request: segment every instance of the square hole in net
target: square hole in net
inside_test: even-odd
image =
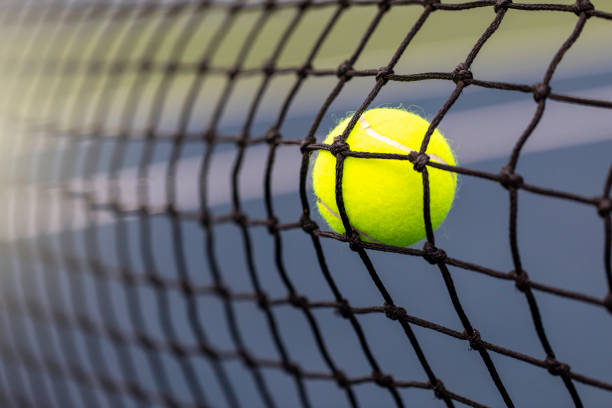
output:
[[[237,301],[233,302],[233,307],[235,314],[238,329],[242,334],[245,346],[254,356],[265,359],[280,360],[280,353],[278,348],[274,339],[274,330],[265,312],[257,306],[254,301],[249,300],[245,301]],[[279,330],[281,325],[276,325],[274,329]],[[285,339],[280,340],[285,344]]]
[[[161,342],[167,339],[167,332],[164,325],[169,323],[168,312],[164,310],[159,298],[160,294],[159,290],[147,285],[139,285],[132,290],[129,296],[129,306],[128,311],[132,325],[132,330],[141,333],[152,340]]]
[[[383,305],[383,300],[372,281],[359,257],[348,248],[348,244],[331,238],[321,238],[321,244],[325,263],[334,282],[342,296],[355,306],[376,305]],[[315,219],[317,223],[322,230],[329,230],[324,221],[317,214]],[[310,256],[314,257],[316,254],[313,249]]]
[[[561,63],[557,66],[550,84],[554,93],[568,94],[574,96],[580,96],[589,98],[611,100],[612,96],[609,77],[611,60],[609,55],[601,51],[606,48],[606,40],[612,32],[612,28],[607,20],[598,18],[591,18],[586,23],[576,41],[563,56]]]
[[[205,240],[206,232],[200,224],[194,221],[188,220],[186,221],[172,221],[173,231],[175,228],[180,237],[177,241],[177,256],[181,256],[181,267],[184,272],[189,283],[194,286],[199,286],[212,285],[213,280],[210,274],[207,263],[207,255],[205,247]]]
[[[326,37],[324,31],[335,13],[334,7],[317,7],[307,9],[302,15],[301,19],[295,26],[292,34],[286,41],[286,45],[279,56],[278,65],[281,68],[289,68],[298,67],[305,63],[314,50],[317,43],[322,36]]]
[[[247,254],[244,245],[244,235],[240,228],[232,223],[224,223],[214,226],[213,247],[215,252],[214,257],[218,273],[223,281],[232,291],[245,292],[253,292],[252,282],[249,274]],[[209,269],[214,266],[208,265]],[[211,274],[214,271],[210,270]]]
[[[227,372],[227,374],[235,390],[237,398],[240,404],[245,406],[249,405],[260,406],[265,406],[265,401],[260,388],[258,387],[256,374],[263,375],[260,369],[251,369],[246,366],[239,360],[232,360],[224,363],[223,365]],[[266,380],[266,387],[269,391],[269,384]]]
[[[222,362],[215,363],[212,359],[204,355],[200,354],[188,357],[188,361],[193,367],[194,373],[200,384],[202,384],[206,399],[212,406],[225,406],[227,403],[227,398],[221,380],[221,375],[228,376],[228,371],[225,367],[226,363]],[[241,389],[236,386],[233,391],[236,393]],[[220,374],[222,372],[225,374]]]
[[[281,404],[289,406],[298,406],[302,405],[298,388],[295,377],[277,368],[267,368],[262,370],[262,374],[270,388],[270,392],[274,400]]]
[[[367,7],[349,8],[342,13],[326,36],[312,64],[316,69],[335,69],[344,61],[349,59],[356,51],[369,26],[375,18],[378,9],[373,6],[365,6]],[[320,27],[329,20],[321,18],[316,25]]]
[[[182,405],[197,404],[199,389],[204,386],[194,375],[193,368],[187,359],[181,359],[174,355],[166,353],[162,353],[160,357],[168,384],[167,394],[171,396]]]
[[[313,246],[311,237],[299,228],[294,230],[281,232],[283,255],[283,262],[286,273],[293,286],[299,295],[304,296],[311,301],[330,301],[334,299],[333,293],[331,288],[325,277],[320,261]]]
[[[258,68],[264,65],[270,59],[274,57],[274,55],[280,47],[281,51],[290,52],[286,45],[284,47],[285,37],[291,36],[291,28],[294,24],[294,16],[297,10],[290,8],[282,8],[268,14],[266,20],[257,20],[262,25],[255,35],[248,51],[244,64],[245,69],[254,68]]]
[[[236,315],[232,304],[228,307],[220,296],[210,295],[200,295],[195,298],[196,305],[195,316],[201,333],[204,337],[202,340],[206,341],[205,345],[210,346],[221,352],[233,352],[237,350],[231,332],[232,328],[231,326],[232,322],[230,312]]]
[[[180,61],[185,64],[195,64],[200,62],[205,58],[210,56],[210,50],[215,48],[219,45],[214,41],[218,38],[217,36],[226,23],[227,10],[223,8],[201,8],[199,12],[198,22],[194,31],[189,41],[184,44],[184,50]]]
[[[564,42],[570,35],[577,21],[577,17],[574,13],[566,12],[547,13],[543,14],[527,10],[508,9],[498,29],[485,43],[475,60],[472,69],[475,78],[505,82],[519,82],[535,83],[541,80],[553,58]],[[493,18],[492,10],[488,10]],[[512,49],[511,53],[506,51]]]
[[[257,276],[261,289],[265,292],[268,297],[277,299],[285,296],[288,292],[288,288],[284,282],[282,274],[287,272],[284,259],[289,254],[283,250],[283,243],[277,243],[275,237],[271,235],[265,227],[255,227],[249,229],[249,238],[253,249],[254,271]],[[280,251],[281,261],[279,266],[277,259],[277,251]]]
[[[160,374],[157,368],[159,366],[159,362],[160,355],[156,355],[157,351],[150,351],[137,344],[135,344],[130,347],[130,354],[134,366],[139,368],[138,374],[135,378],[131,378],[130,381],[145,390],[150,391],[159,390],[159,384],[158,379]]]
[[[196,312],[197,306],[197,300],[193,297],[186,296],[184,292],[179,289],[174,289],[166,292],[166,297],[165,302],[167,305],[171,333],[167,333],[173,341],[184,347],[193,347],[200,344],[198,331],[200,323]]]
[[[182,263],[185,257],[184,253],[178,251],[177,237],[175,235],[176,231],[172,227],[171,223],[163,216],[148,217],[140,221],[143,229],[142,240],[142,254],[146,269],[150,273],[167,280],[177,280],[181,278],[180,274],[182,270]]]
[[[367,355],[360,342],[357,332],[348,319],[344,319],[336,312],[336,308],[328,306],[324,307],[311,307],[311,312],[315,320],[324,344],[326,351],[334,365],[345,373],[348,378],[367,376],[371,373],[372,368],[368,360]],[[305,370],[313,372],[325,372],[331,374],[332,372],[316,342],[314,332],[302,316],[303,326],[301,336],[291,333],[287,334],[288,339],[296,338],[294,342],[290,340],[289,345],[293,358]],[[363,329],[363,323],[360,316],[357,317],[359,327]],[[369,344],[372,340],[367,333],[365,337]],[[302,313],[297,309],[289,309],[295,313]]]
[[[330,310],[317,310],[313,308],[310,309],[316,329],[313,329],[307,316],[302,310],[289,304],[273,305],[272,308],[278,328],[290,361],[298,366],[303,371],[311,373],[328,373],[330,368],[326,362],[323,353],[335,347],[330,336],[334,333],[324,330],[330,327],[325,323],[329,321],[330,314]],[[324,347],[323,352],[319,347],[315,333],[322,335]],[[285,374],[290,375],[290,372],[285,371]],[[332,362],[336,360],[332,355]],[[341,327],[338,331],[342,331]]]
[[[180,80],[176,82],[173,88],[173,95],[177,95],[175,99],[167,106],[169,121],[176,120],[176,125],[172,129],[173,131],[180,130],[184,132],[189,136],[194,137],[204,136],[204,132],[208,129],[212,122],[214,113],[223,93],[227,79],[220,74],[213,72],[205,72],[200,74],[196,73],[183,75]]]
[[[246,13],[236,13],[231,15],[230,19],[224,21],[224,35],[216,45],[216,51],[211,59],[211,65],[218,67],[231,67],[243,58],[244,47],[249,45],[250,37],[253,33],[253,28],[258,26],[263,12],[259,9],[252,12]]]

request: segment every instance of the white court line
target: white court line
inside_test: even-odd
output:
[[[502,104],[455,112],[451,110],[442,122],[441,129],[449,141],[459,164],[464,165],[478,161],[508,156],[513,146],[533,116],[537,105],[527,96],[523,101]],[[524,152],[535,152],[605,140],[612,140],[612,123],[609,110],[571,104],[549,101],[541,121],[524,148]],[[146,182],[149,188],[149,201],[152,206],[161,208],[165,205],[166,163],[154,163],[149,168],[149,180],[139,180],[136,167],[120,171],[118,184],[125,206],[136,205],[138,185]],[[263,182],[269,147],[264,145],[247,149],[239,178],[241,200],[260,199],[263,195]],[[230,178],[235,156],[235,151],[222,151],[213,155],[209,176],[208,203],[211,207],[231,203],[231,185]],[[301,154],[296,146],[280,146],[277,151],[274,167],[272,184],[274,195],[296,192],[298,188]],[[199,188],[198,177],[201,161],[200,156],[180,159],[177,169],[177,206],[179,210],[197,209],[199,205]],[[94,192],[101,203],[107,201],[108,182],[106,174],[97,174],[90,180],[72,180],[69,184],[77,193],[84,183]],[[612,86],[581,92],[582,97],[612,99]],[[71,229],[83,228],[86,221],[84,214],[75,212]],[[113,222],[113,216],[101,211],[98,218],[100,224]],[[48,233],[57,232],[67,227],[52,221]],[[18,196],[25,200],[31,188],[21,187]],[[53,189],[49,189],[49,202],[53,202]],[[29,236],[34,233],[25,231],[18,236]],[[12,192],[5,190],[0,195],[15,193],[15,188]],[[0,235],[5,228],[0,227]]]

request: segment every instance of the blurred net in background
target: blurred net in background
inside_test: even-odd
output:
[[[609,314],[612,310],[610,121],[612,8],[606,2],[416,1],[120,2],[114,1],[7,1],[1,7],[2,235],[0,397],[6,406],[605,406],[612,402]],[[423,163],[417,154],[400,158],[419,163],[426,184],[429,165],[455,171],[464,180],[446,229],[430,231],[423,249],[388,247],[332,233],[314,213],[308,178],[312,153],[328,147],[317,143],[347,109],[359,114],[368,107],[402,102],[433,112],[432,127],[443,126],[465,168]],[[526,148],[539,152],[566,146],[571,150],[530,159],[522,154]],[[555,188],[530,182],[550,168]],[[350,151],[334,148],[340,162],[353,159]],[[558,226],[576,220],[575,229],[560,235]],[[539,209],[537,222],[519,224]],[[530,196],[548,198],[544,203],[531,204]],[[428,194],[425,188],[424,211],[428,219]],[[527,210],[519,214],[519,197]]]

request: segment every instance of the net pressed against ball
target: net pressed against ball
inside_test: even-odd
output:
[[[345,209],[352,227],[358,232],[362,240],[404,247],[415,243],[426,237],[423,209],[423,185],[422,174],[414,169],[413,164],[406,160],[346,157],[343,170],[342,189]],[[428,121],[411,112],[394,108],[374,108],[363,113],[345,141],[353,152],[390,153],[406,155],[414,151],[419,151],[424,136],[429,126]],[[312,172],[313,184],[319,212],[333,230],[339,233],[345,232],[338,210],[335,193],[336,159],[328,150],[319,150]],[[429,166],[430,213],[433,229],[437,228],[446,217],[452,205],[457,184],[457,174]],[[426,152],[431,161],[454,166],[456,162],[452,150],[443,135],[437,129],[432,133]],[[328,135],[323,143],[330,145],[345,129],[350,121],[350,116],[338,124]]]

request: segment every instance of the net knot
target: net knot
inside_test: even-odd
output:
[[[140,401],[149,401],[149,399],[146,393],[142,387],[135,383],[128,383],[127,387],[131,396]]]
[[[483,345],[482,340],[480,336],[480,334],[477,329],[472,329],[472,333],[468,334],[467,332],[464,332],[464,336],[465,335],[467,340],[469,341],[470,349],[475,350],[479,350],[483,349]]]
[[[166,206],[165,212],[169,215],[167,216],[173,217],[173,218],[178,216],[178,212],[174,204],[175,203],[168,203]]]
[[[77,316],[76,319],[78,323],[79,327],[83,328],[83,329],[88,331],[92,331],[97,329],[96,325],[89,319],[84,316]],[[109,325],[104,325],[105,328],[110,335],[116,340],[120,341],[124,340],[124,336],[120,333],[118,329],[114,328]],[[54,313],[54,317],[58,322],[68,324],[72,324],[65,313]],[[44,317],[44,313],[41,309],[40,313],[40,317]]]
[[[311,6],[312,2],[312,0],[303,0],[298,4],[298,7],[300,10],[304,10]]]
[[[194,294],[194,290],[192,286],[188,281],[183,279],[184,280],[181,280],[180,286],[181,290],[186,297],[192,297]]]
[[[256,366],[255,360],[253,358],[246,350],[241,350],[238,354],[242,360],[245,365],[252,368]]]
[[[267,76],[271,76],[275,73],[276,69],[276,68],[275,64],[273,60],[267,60],[262,67],[263,73]]]
[[[300,152],[302,155],[311,153],[310,148],[312,144],[316,143],[316,140],[313,138],[305,138],[307,139],[303,139],[300,145]]]
[[[271,216],[270,218],[269,216],[267,228],[269,233],[272,234],[274,234],[278,232],[278,221],[277,217],[273,216]]]
[[[142,60],[140,64],[140,70],[142,73],[146,73],[152,70],[153,66],[153,65],[152,61],[148,60]]]
[[[465,63],[461,63],[457,65],[457,66],[453,71],[451,75],[451,79],[456,83],[468,81],[473,79],[473,75],[471,71],[470,71]]]
[[[442,381],[438,379],[436,379],[434,384],[432,384],[432,388],[436,397],[439,399],[443,399],[446,395],[447,392]]]
[[[239,225],[245,225],[246,223],[246,218],[245,214],[237,210],[234,210],[231,216],[234,222]]]
[[[302,79],[307,77],[308,76],[308,72],[310,71],[312,67],[311,64],[307,63],[306,63],[300,67],[296,72],[296,75],[300,78]]]
[[[95,75],[101,72],[103,66],[102,62],[98,61],[93,61],[93,62],[89,64],[88,69],[90,74]]]
[[[116,393],[119,388],[119,387],[112,379],[108,378],[99,378],[100,384],[102,388],[106,391],[110,391],[112,393]],[[129,390],[130,385],[126,385],[125,387]],[[23,404],[19,406],[26,405],[28,404]],[[138,399],[138,396],[134,398]]]
[[[164,287],[164,283],[160,277],[159,276],[150,274],[147,278],[148,281],[154,288],[159,289],[163,288]]]
[[[406,317],[407,313],[405,309],[391,304],[386,303],[384,306],[384,311],[386,316],[390,319],[395,321],[396,320],[402,319]]]
[[[380,67],[377,71],[376,78],[375,76],[376,81],[380,81],[381,79],[385,84],[388,80],[388,77],[394,73],[393,69],[392,69],[388,67]]]
[[[227,75],[229,80],[232,81],[238,76],[240,72],[238,68],[237,67],[233,67],[235,68],[232,68],[227,71]]]
[[[301,376],[301,371],[297,364],[292,363],[289,361],[284,361],[283,363],[283,367],[286,371],[295,376]]]
[[[216,353],[212,348],[205,344],[199,344],[198,348],[201,354],[202,354],[211,359],[211,360],[218,361],[220,358],[219,354]]]
[[[277,127],[272,127],[270,128],[269,128],[266,134],[266,139],[267,143],[271,144],[277,144],[280,139],[281,139],[281,135]]]
[[[302,309],[306,309],[308,306],[308,300],[303,296],[298,295],[294,293],[291,293],[288,298],[289,301],[294,307]]]
[[[266,294],[262,292],[258,293],[257,292],[256,299],[258,307],[265,310],[268,306],[268,298]]]
[[[573,10],[576,15],[580,16],[580,14],[585,13],[586,17],[590,17],[595,8],[592,3],[588,0],[576,0],[575,4],[573,6]]]
[[[155,345],[151,339],[144,334],[139,334],[138,337],[138,343],[144,348],[148,350],[155,350]]]
[[[216,138],[216,134],[214,130],[213,129],[210,129],[206,130],[203,136],[204,141],[208,144],[214,144]]]
[[[211,0],[200,0],[196,6],[198,10],[202,10],[210,6],[212,2]]]
[[[361,239],[359,235],[356,231],[352,231],[350,235],[348,236],[349,248],[354,251],[357,252],[362,248],[362,243]]]
[[[548,97],[551,91],[551,87],[547,84],[543,83],[538,83],[533,86],[533,97],[536,102],[539,102],[544,99]]]
[[[318,229],[318,225],[313,221],[305,215],[303,214],[300,218],[300,223],[303,230],[308,233],[311,233]]]
[[[352,78],[348,74],[348,72],[353,68],[348,60],[343,62],[339,65],[337,69],[336,74],[338,78],[343,78],[347,81]]]
[[[197,66],[197,71],[199,74],[203,74],[204,73],[209,69],[209,65],[207,60],[203,60],[199,62]]]
[[[334,371],[334,376],[339,387],[345,388],[349,386],[349,382],[344,372],[339,370]]]
[[[161,392],[160,397],[163,402],[164,406],[171,408],[180,408],[180,404],[170,395],[166,393],[162,393]]]
[[[515,278],[515,285],[516,287],[519,291],[524,292],[530,287],[530,284],[528,275],[525,271],[521,271],[520,273],[513,272],[513,274]]]
[[[203,211],[199,216],[199,221],[203,228],[208,228],[210,225],[210,218],[207,212],[205,211]]]
[[[427,7],[429,7],[435,10],[437,5],[440,4],[440,0],[423,0],[423,5]]]
[[[134,285],[136,282],[136,278],[134,274],[128,271],[124,270],[122,270],[120,275],[123,282],[128,285]],[[94,268],[94,270],[98,270],[100,268]]]
[[[330,153],[336,157],[345,155],[350,149],[349,145],[340,137],[342,136],[337,136],[334,140],[329,149]]]
[[[341,299],[338,303],[338,308],[337,310],[338,314],[344,318],[349,319],[352,315],[352,311],[348,302],[346,299]]]
[[[553,357],[547,357],[545,360],[546,367],[550,374],[557,376],[561,375],[563,376],[567,375],[570,371],[570,367],[568,364],[560,362]]]
[[[111,67],[111,74],[116,75],[118,75],[122,73],[126,68],[126,62],[120,61],[116,61]]]
[[[442,263],[447,259],[447,255],[442,249],[436,248],[431,242],[425,242],[423,249],[423,258],[428,262],[433,265],[434,264],[438,264]]]
[[[275,0],[266,0],[264,4],[264,10],[269,11],[275,9],[277,6],[277,4]]]
[[[248,143],[249,139],[249,137],[247,133],[243,131],[243,132],[240,133],[238,138],[235,141],[236,146],[240,149],[242,149],[246,147]]]
[[[518,189],[523,183],[523,179],[521,176],[514,173],[512,171],[509,167],[506,166],[502,168],[500,175],[500,183],[507,189]]]
[[[603,302],[603,304],[611,314],[612,312],[612,292],[610,292],[604,297]]]
[[[597,208],[598,212],[598,213],[601,217],[605,217],[611,213],[612,211],[612,199],[608,198],[609,197],[604,197],[599,200]]]
[[[494,6],[494,12],[497,13],[501,10],[505,10],[512,1],[513,0],[497,0],[495,5]]]
[[[383,11],[385,11],[389,10],[390,6],[390,0],[381,0],[378,4],[379,9]]]
[[[239,3],[234,3],[229,7],[228,12],[229,14],[233,14],[237,13],[244,7],[243,4]]]
[[[214,290],[218,296],[225,299],[229,299],[230,295],[229,291],[227,288],[220,284],[216,284],[218,285],[215,285]]]
[[[374,380],[379,386],[387,388],[391,387],[394,383],[394,380],[392,376],[387,374],[384,374],[379,371],[372,371],[372,376]]]
[[[166,64],[165,71],[167,75],[173,75],[177,71],[179,66],[177,62],[170,62]]]
[[[409,157],[413,164],[413,167],[415,171],[419,172],[423,172],[423,171],[430,160],[429,156],[427,154],[419,152],[413,152],[410,152]]]
[[[143,204],[139,206],[137,210],[140,215],[145,216],[149,216],[150,214],[150,209],[147,205]]]
[[[179,358],[184,358],[187,354],[187,353],[186,349],[179,344],[174,342],[170,343],[169,344],[169,348],[173,354]]]

